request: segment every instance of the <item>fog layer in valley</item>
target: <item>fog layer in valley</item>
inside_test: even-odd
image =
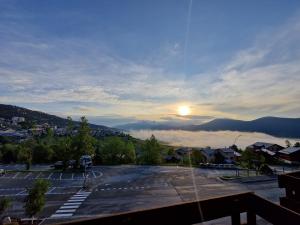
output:
[[[145,139],[149,138],[152,134],[161,141],[166,142],[172,145],[177,146],[200,147],[204,147],[209,146],[214,147],[222,147],[229,146],[233,144],[235,139],[237,138],[237,143],[238,147],[244,149],[245,147],[258,141],[263,142],[275,143],[280,145],[285,146],[285,142],[286,138],[279,138],[271,136],[266,134],[260,133],[241,132],[231,131],[220,131],[216,132],[198,131],[194,132],[190,131],[172,130],[134,130],[129,133],[136,138]],[[288,139],[292,144],[300,140]]]

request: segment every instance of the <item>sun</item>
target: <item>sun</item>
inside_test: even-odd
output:
[[[179,106],[178,109],[178,114],[181,116],[186,116],[190,114],[190,108],[187,106]]]

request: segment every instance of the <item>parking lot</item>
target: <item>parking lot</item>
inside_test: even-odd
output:
[[[219,179],[219,175],[233,175],[236,171],[203,169],[197,168],[187,168],[171,166],[98,166],[93,168],[88,174],[87,182],[90,189],[83,191],[84,174],[70,172],[66,173],[46,171],[34,172],[11,172],[0,178],[0,196],[8,196],[13,199],[14,203],[10,211],[15,215],[24,216],[23,204],[23,200],[26,194],[26,187],[30,187],[36,179],[47,179],[51,184],[46,196],[46,205],[40,216],[46,219],[45,223],[53,223],[57,221],[74,219],[99,215],[105,215],[120,212],[150,208],[178,203],[185,201],[198,200],[202,199],[247,191],[253,191],[262,196],[277,203],[279,196],[283,195],[283,191],[278,188],[277,181],[270,181],[255,183],[227,182]]]

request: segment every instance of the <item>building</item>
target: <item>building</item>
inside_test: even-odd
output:
[[[12,119],[11,120],[13,125],[17,125],[18,123],[25,122],[25,118],[23,117],[12,117]]]
[[[191,153],[192,149],[193,148],[184,147],[182,147],[175,150],[175,152],[176,154],[182,157]]]
[[[300,147],[288,147],[290,148],[286,148],[278,152],[278,157],[283,161],[290,164],[300,164]]]
[[[276,153],[281,150],[285,148],[277,144],[272,143],[258,142],[257,142],[251,145],[246,148],[247,150],[251,150],[255,152],[264,152],[268,154],[272,153]]]
[[[200,150],[204,157],[205,157],[207,163],[208,162],[214,162],[215,158],[215,156],[216,150],[214,149],[209,148],[211,147],[208,147],[204,148]]]
[[[225,147],[225,148],[216,149],[217,152],[221,154],[224,158],[224,161],[227,163],[233,163],[235,160],[235,151],[233,149]]]

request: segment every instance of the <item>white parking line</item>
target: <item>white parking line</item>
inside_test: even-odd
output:
[[[46,178],[49,179],[52,177],[53,173],[52,173]]]
[[[71,198],[85,198],[89,195],[82,195],[76,194]]]
[[[96,176],[94,171],[92,171],[92,173],[94,177],[95,179],[96,177]]]
[[[85,178],[84,173],[82,173],[82,177]]]
[[[83,199],[88,197],[86,196],[79,196],[75,195],[71,198],[74,199]]]
[[[18,176],[20,172],[18,172],[13,176],[13,180],[14,179]]]
[[[72,206],[73,205],[74,206],[79,205],[82,203],[80,202],[68,202],[63,204],[65,205],[63,206]]]
[[[50,194],[52,191],[56,189],[56,187],[54,187],[50,189],[47,193],[48,194]]]
[[[70,217],[74,214],[70,213],[66,213],[64,214],[54,214],[50,217],[53,218],[57,218],[66,217]]]
[[[77,200],[72,199],[69,199],[68,202],[81,202],[85,200],[86,199],[79,199],[81,200],[75,199]]]
[[[81,197],[88,196],[88,194],[81,194],[77,193],[77,194],[73,196]]]
[[[67,206],[61,206],[60,209],[75,209],[79,208],[80,205],[71,205]]]
[[[60,181],[62,177],[62,173],[60,173],[60,177],[59,179]]]
[[[36,177],[37,180],[41,175],[43,173],[40,172]]]
[[[74,177],[74,173],[72,173],[72,178],[71,178],[73,181]]]
[[[24,188],[1,188],[0,191],[4,191],[11,190],[11,191],[16,190],[24,190]]]
[[[30,172],[23,178],[26,179],[33,173]]]
[[[26,188],[25,190],[21,191],[15,195],[21,195],[26,193],[27,192]]]
[[[67,209],[63,210],[65,209],[60,210],[60,209],[55,212],[57,213],[73,213],[77,210],[75,209]]]
[[[72,197],[71,200],[85,200],[87,198],[85,197]]]

